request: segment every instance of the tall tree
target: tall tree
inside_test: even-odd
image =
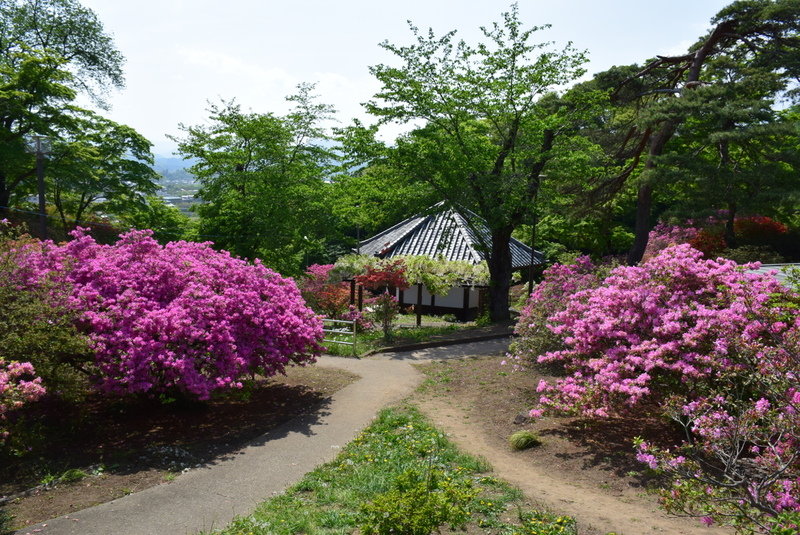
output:
[[[377,138],[378,126],[365,127],[360,121],[355,120],[351,126],[334,129],[340,161],[340,171],[331,178],[332,195],[334,200],[332,209],[341,222],[342,229],[348,232],[354,232],[356,238],[361,239],[387,228],[437,203],[441,200],[427,183],[413,180],[392,162],[393,151]]]
[[[490,272],[490,314],[494,321],[509,318],[508,293],[512,270],[509,242],[514,229],[530,220],[546,166],[563,152],[562,138],[570,131],[574,113],[587,108],[585,102],[567,102],[551,96],[553,92],[583,74],[584,55],[568,45],[560,51],[550,50],[547,44],[530,44],[533,34],[546,27],[523,29],[517,6],[513,5],[511,11],[503,14],[503,23],[481,28],[487,41],[473,46],[463,41],[454,42],[455,30],[437,38],[431,29],[426,35],[411,25],[417,43],[409,46],[398,46],[385,42],[381,46],[402,61],[402,67],[379,65],[370,68],[383,87],[367,105],[368,111],[384,122],[424,124],[399,140],[395,149],[395,162],[409,176],[428,183],[458,211],[472,210],[487,222],[490,236],[483,236]]]
[[[260,258],[268,266],[287,275],[300,273],[304,256],[318,247],[332,227],[327,221],[330,213],[326,205],[326,180],[333,160],[332,152],[319,143],[327,136],[319,124],[335,111],[329,106],[315,102],[312,84],[301,84],[297,95],[287,98],[296,103],[295,110],[283,117],[268,113],[245,113],[237,103],[224,101],[220,104],[210,104],[210,124],[206,126],[180,126],[186,137],[178,139],[180,155],[197,161],[190,169],[201,184],[199,195],[205,202],[198,209],[201,235],[210,236],[217,246],[245,258]]]
[[[79,128],[78,114],[84,113],[72,104],[78,93],[83,91],[101,105],[104,90],[109,87],[121,87],[125,84],[122,72],[123,59],[94,13],[74,0],[0,0],[0,213],[4,213],[21,190],[29,189],[35,175],[35,157],[25,152],[25,140],[32,135],[45,135],[58,138]]]
[[[69,65],[73,76],[69,85],[75,89],[88,95],[98,104],[103,104],[103,96],[109,87],[124,88],[123,64],[125,58],[116,48],[112,37],[105,32],[101,22],[93,11],[83,6],[76,0],[0,0],[0,60],[13,69],[20,60],[19,53],[34,50],[59,58]]]
[[[782,150],[763,146],[769,137],[781,133],[776,106],[779,99],[795,100],[797,92],[795,85],[800,75],[800,5],[796,0],[746,0],[732,3],[712,19],[713,28],[683,56],[660,56],[619,81],[611,98],[634,112],[636,119],[624,137],[623,147],[617,154],[627,153],[628,159],[622,171],[599,185],[594,193],[616,192],[634,176],[638,196],[634,244],[627,260],[632,264],[642,259],[652,224],[651,215],[655,189],[676,169],[666,164],[674,148],[687,147],[685,140],[693,135],[698,142],[692,149],[700,152],[682,160],[687,167],[702,153],[708,155],[715,150],[715,163],[700,173],[706,177],[715,165],[714,182],[753,178],[754,173],[765,179],[772,171],[774,158],[779,157]],[[684,180],[695,180],[687,168],[683,174]],[[740,164],[745,163],[745,153],[749,159],[746,174]],[[617,70],[613,73],[603,73],[604,78],[621,72]],[[759,170],[753,162],[767,164]],[[738,153],[732,150],[734,144],[739,146]]]
[[[148,198],[157,192],[159,175],[152,169],[153,159],[150,142],[131,128],[93,114],[85,114],[80,117],[80,128],[72,133],[64,133],[69,137],[54,144],[48,171],[48,182],[51,198],[60,216],[65,230],[71,230],[75,221],[79,222],[91,211],[120,215],[130,212],[147,212]]]

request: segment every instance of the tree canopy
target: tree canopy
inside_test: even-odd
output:
[[[545,168],[552,160],[565,156],[563,139],[567,137],[576,115],[587,112],[593,106],[592,97],[569,101],[558,97],[557,90],[583,74],[584,54],[568,45],[559,51],[546,44],[531,44],[532,36],[547,26],[523,29],[516,4],[503,17],[503,21],[482,29],[486,41],[473,45],[455,39],[455,30],[437,38],[432,29],[425,34],[410,24],[416,42],[408,47],[384,42],[381,46],[399,59],[402,66],[377,65],[370,68],[383,87],[365,107],[382,122],[422,124],[398,140],[389,161],[414,182],[424,182],[458,211],[472,210],[487,221],[491,236],[483,245],[489,257],[491,315],[496,321],[508,317],[508,289],[511,276],[510,237],[515,228],[531,219]]]
[[[628,258],[629,264],[641,260],[652,223],[653,191],[679,179],[694,198],[704,198],[708,208],[728,208],[731,228],[737,211],[737,204],[785,187],[797,162],[795,128],[781,108],[796,102],[797,92],[796,81],[800,72],[800,6],[795,0],[748,0],[733,2],[712,19],[713,28],[682,56],[658,56],[642,67],[615,68],[596,76],[595,80],[601,87],[610,88],[619,143],[611,153],[617,161],[623,159],[619,172],[599,181],[591,195],[605,199],[619,192],[632,178],[638,193],[635,241]]]
[[[245,258],[259,258],[267,265],[284,274],[299,274],[306,254],[317,250],[325,235],[334,228],[329,222],[330,212],[326,203],[325,181],[334,156],[321,142],[327,136],[318,124],[334,112],[330,106],[315,102],[312,84],[302,84],[297,95],[287,98],[297,104],[294,110],[284,117],[268,113],[245,112],[234,102],[210,103],[210,122],[208,126],[181,126],[186,136],[178,139],[180,155],[197,161],[189,168],[201,184],[200,197],[206,202],[197,209],[200,219],[200,234],[211,237],[217,246]]]
[[[53,149],[46,162],[47,195],[55,204],[66,231],[91,212],[118,213],[144,204],[144,195],[155,193],[157,176],[152,170],[151,144],[131,128],[111,121],[94,112],[79,107],[74,103],[79,94],[87,95],[96,105],[104,106],[103,95],[111,87],[124,87],[123,58],[94,12],[74,0],[1,0],[0,6],[0,213],[20,204],[36,190],[36,156],[28,152],[26,145],[34,135],[51,137]]]

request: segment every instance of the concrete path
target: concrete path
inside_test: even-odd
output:
[[[406,352],[385,353],[361,360],[322,356],[317,365],[323,367],[337,367],[359,375],[361,379],[336,393],[315,411],[297,418],[269,432],[229,458],[205,465],[181,475],[170,483],[157,486],[123,498],[23,529],[17,535],[40,533],[51,535],[183,535],[225,527],[236,515],[247,515],[262,501],[284,490],[318,465],[333,459],[344,446],[372,421],[381,407],[397,403],[412,393],[424,378],[410,363],[498,353],[507,347],[508,339],[486,341]]]

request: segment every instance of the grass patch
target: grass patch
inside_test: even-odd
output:
[[[512,434],[509,438],[509,443],[512,449],[517,450],[522,450],[541,445],[542,443],[541,439],[534,433],[528,430],[522,430]]]
[[[332,340],[338,340],[344,342],[352,342],[352,335],[346,335],[338,336],[334,334],[328,334],[325,345],[327,349],[326,354],[338,356],[345,356],[362,355],[372,350],[409,344],[427,342],[437,337],[446,335],[453,332],[475,328],[475,323],[446,323],[440,318],[428,316],[423,316],[423,322],[438,322],[438,325],[407,326],[416,321],[416,316],[399,316],[395,324],[404,325],[400,327],[395,327],[392,331],[391,342],[386,343],[382,331],[378,328],[357,334],[355,353],[352,346],[348,345],[328,342]]]
[[[252,515],[235,519],[222,533],[226,535],[307,534],[348,534],[359,528],[364,533],[421,534],[420,515],[397,514],[404,506],[400,501],[404,500],[416,510],[425,507],[444,523],[457,527],[464,525],[503,534],[519,533],[527,535],[557,533],[569,535],[576,533],[574,520],[535,511],[523,511],[523,498],[520,491],[490,475],[491,468],[483,459],[463,454],[438,430],[429,424],[413,406],[382,410],[376,421],[345,447],[336,459],[317,468],[283,494],[260,504]]]

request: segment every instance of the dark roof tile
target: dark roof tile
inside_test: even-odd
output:
[[[438,203],[429,212],[414,216],[360,243],[360,253],[386,258],[404,255],[411,255],[435,257],[441,256],[450,261],[460,260],[476,264],[485,259],[479,237],[463,216],[452,209],[444,210],[444,203]],[[530,266],[531,248],[512,238],[511,246],[512,264],[514,270]],[[488,244],[490,236],[489,230],[485,222],[475,214],[467,212],[470,219],[476,223],[478,232]],[[536,252],[534,258],[535,265],[544,263],[544,257],[540,252]]]

